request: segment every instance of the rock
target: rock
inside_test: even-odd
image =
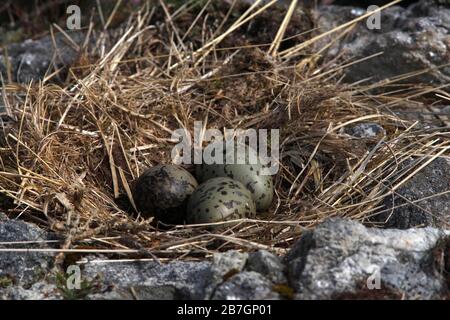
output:
[[[90,294],[86,296],[86,300],[133,300],[137,299],[133,294],[130,288],[123,288],[115,287],[111,289],[109,290],[111,291],[105,291],[100,293],[96,293]]]
[[[177,261],[162,265],[155,262],[117,262],[101,260],[86,260],[82,273],[82,280],[101,285],[87,295],[87,299],[136,299],[140,300],[153,299],[225,299],[229,300],[244,299],[250,300],[294,298],[303,299],[390,298],[429,299],[442,298],[448,289],[442,271],[448,269],[448,265],[443,263],[447,259],[445,255],[450,245],[450,232],[431,228],[402,230],[365,228],[361,223],[343,219],[329,219],[312,230],[305,233],[283,260],[266,251],[260,251],[249,254],[231,251],[214,255],[212,261]],[[32,293],[18,290],[14,296],[31,296]],[[4,291],[0,291],[0,297],[5,296]]]
[[[211,268],[212,277],[215,282],[221,282],[225,280],[229,276],[233,274],[238,273],[243,270],[248,258],[248,254],[233,250],[231,250],[224,253],[214,254],[213,258],[213,262]]]
[[[350,135],[359,138],[370,138],[378,136],[385,136],[386,134],[384,128],[380,125],[376,123],[360,123],[355,125],[345,128],[344,132],[345,132]]]
[[[272,290],[274,284],[271,280],[277,283],[282,283],[286,282],[281,261],[275,256],[266,251],[257,252],[250,255],[231,250],[225,253],[215,254],[212,262],[174,262],[164,265],[160,265],[155,262],[115,263],[89,261],[85,266],[82,274],[89,282],[98,277],[103,284],[102,292],[88,295],[87,299],[211,299],[279,299],[280,295]]]
[[[214,255],[213,262],[211,268],[211,282],[206,291],[208,296],[215,300],[219,299],[224,300],[245,300],[280,299],[280,295],[273,290],[274,284],[286,283],[286,278],[283,272],[284,266],[278,257],[266,251],[262,250],[250,254],[231,251]]]
[[[0,252],[0,278],[10,278],[14,283],[22,285],[27,285],[35,282],[49,270],[53,260],[53,254],[37,252]],[[9,220],[2,217],[0,221],[0,248],[11,248],[13,244],[1,244],[6,242],[10,243],[26,241],[32,241],[36,242],[48,240],[49,236],[48,233],[40,229],[35,225],[21,221],[15,220]],[[14,248],[46,248],[45,244],[34,243],[32,244],[13,245]]]
[[[103,293],[97,293],[88,295],[86,299],[95,300],[182,300],[184,297],[180,295],[175,287],[168,285],[170,286],[149,287],[140,285],[136,285],[128,288],[113,288],[112,291],[107,292]]]
[[[407,79],[406,82],[413,82],[428,83],[438,85],[450,83],[450,67],[436,68],[450,62],[450,41],[448,37],[448,31],[450,27],[450,7],[438,6],[431,0],[422,0],[406,8],[394,6],[385,10],[381,13],[381,20],[380,29],[369,30],[364,20],[353,29],[348,36],[334,44],[326,54],[326,59],[332,59],[340,52],[344,53],[341,59],[355,61],[380,52],[383,54],[352,65],[346,68],[346,82],[355,82],[365,79],[372,83],[402,74],[418,71],[424,69],[433,68],[429,72]],[[337,26],[363,15],[366,11],[361,8],[330,5],[321,7],[315,12],[320,33],[327,31]],[[316,47],[321,48],[332,40],[336,40],[337,33],[319,41]]]
[[[396,191],[396,194],[388,196],[384,199],[384,206],[381,213],[374,217],[375,221],[383,223],[386,228],[394,228],[405,229],[417,226],[429,226],[446,229],[450,229],[450,159],[438,158],[417,173],[408,181]],[[404,165],[405,169],[413,163],[410,160],[407,165]]]
[[[305,233],[293,247],[286,257],[285,261],[287,265],[290,285],[297,291],[297,299],[323,299],[353,297],[358,298],[388,298],[429,299],[440,298],[446,289],[445,282],[441,275],[439,264],[435,259],[434,253],[436,249],[444,239],[448,239],[450,233],[431,228],[402,230],[366,228],[362,224],[353,221],[335,218],[326,221],[318,226],[313,230]]]
[[[33,80],[35,81],[43,78],[47,72],[51,73],[51,69],[69,66],[75,62],[78,57],[78,52],[61,33],[55,35],[55,46],[51,36],[47,36],[37,40],[27,40],[23,42],[9,45],[7,49],[8,57],[11,70],[12,81],[23,83],[27,83]],[[71,38],[77,45],[81,45],[84,40],[84,34],[81,32],[69,32]],[[6,71],[6,64],[4,58],[0,62],[0,70],[5,80],[8,79]],[[0,56],[5,54],[0,50]]]
[[[446,105],[448,106],[444,106],[442,109],[442,113],[447,114],[445,115],[450,115],[450,105]]]
[[[134,291],[143,295],[139,299],[162,297],[160,298],[166,298],[173,297],[179,299],[204,299],[204,290],[207,285],[211,262],[181,262],[177,261],[164,265],[160,265],[155,262],[116,263],[100,262],[90,262],[84,265],[82,276],[92,282],[98,275],[104,285],[103,293],[90,296],[87,298],[94,299],[100,299],[103,295],[127,298]],[[115,292],[110,293],[111,289]]]
[[[254,271],[259,273],[269,280],[275,284],[285,284],[287,281],[286,277],[284,273],[284,266],[280,259],[276,256],[269,252],[265,250],[260,250],[249,255],[246,267],[245,269],[249,271]]]
[[[280,295],[272,290],[273,284],[259,273],[251,271],[244,271],[233,276],[216,289],[212,298],[214,300],[261,300],[272,299],[270,300],[280,299]]]
[[[41,281],[33,284],[30,288],[26,289],[21,286],[16,286],[8,288],[4,290],[0,290],[0,300],[60,300],[64,298],[58,288],[53,284],[49,284],[45,282]]]
[[[205,297],[208,298],[212,296],[216,287],[229,279],[229,278],[243,270],[247,262],[248,254],[233,250],[231,250],[224,253],[217,253],[213,255],[213,259],[209,275],[208,276],[208,285],[205,289]]]
[[[52,78],[52,82],[64,82],[67,68],[76,63],[84,49],[79,50],[85,43],[86,34],[82,31],[65,31],[71,39],[71,42],[62,33],[55,33],[54,39],[50,36],[46,36],[36,40],[29,39],[19,43],[14,43],[7,46],[7,50],[0,48],[0,72],[5,80],[9,80],[7,72],[7,65],[9,65],[11,81],[15,82],[28,84],[32,80],[35,82],[43,79],[47,75],[58,69],[63,69],[56,76]],[[105,40],[105,49],[108,50],[114,45],[121,32],[120,28],[109,31],[106,35]],[[90,36],[87,46],[88,55],[92,53],[95,43],[99,36],[97,32],[93,32]],[[7,52],[8,60],[4,59]]]
[[[139,286],[133,287],[134,291],[133,294],[137,300],[181,300],[186,296],[179,293],[175,287],[169,285],[163,286],[165,285],[154,288],[143,286]]]

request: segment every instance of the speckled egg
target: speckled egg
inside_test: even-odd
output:
[[[238,153],[238,149],[235,148],[235,159],[241,158],[240,164],[226,164],[225,157],[226,150],[223,150],[224,156],[223,164],[202,164],[196,166],[196,175],[199,181],[202,182],[215,177],[229,177],[242,183],[251,193],[252,197],[255,202],[257,211],[263,211],[269,208],[272,202],[274,189],[271,175],[262,175],[261,172],[264,167],[261,163],[255,150],[247,146],[245,148],[245,154]],[[253,154],[257,164],[250,164],[251,161],[250,154]]]
[[[157,165],[146,170],[136,181],[133,191],[133,197],[137,208],[143,217],[154,217],[161,222],[169,224],[174,224],[183,223],[185,216],[187,200],[197,187],[198,184],[196,180],[188,171],[181,167],[176,165]]]
[[[255,204],[248,189],[242,183],[227,177],[219,177],[208,180],[201,184],[191,196],[188,202],[187,211],[187,223],[192,224],[210,223],[238,219],[249,217],[254,217],[256,211]]]

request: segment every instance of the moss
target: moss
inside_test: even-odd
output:
[[[337,294],[332,297],[333,300],[399,300],[403,298],[402,292],[392,289],[387,286],[382,284],[380,289],[375,289],[371,290],[367,288],[366,282],[362,282],[357,285],[357,289],[353,292],[344,292]]]
[[[5,28],[1,27],[0,28],[0,46],[12,44],[10,43],[16,43],[24,40],[25,37],[24,32],[22,28],[19,28],[15,30],[6,30]]]
[[[230,270],[224,275],[222,279],[223,279],[223,283],[224,282],[228,280],[235,275],[239,273],[239,270],[235,269],[232,269]]]
[[[446,284],[446,291],[445,295],[447,300],[450,299],[450,237],[446,237],[436,245],[433,251],[434,266],[442,275]]]
[[[443,299],[448,300],[450,299],[450,235],[440,240],[435,246],[433,250],[431,255],[432,263],[431,267],[433,268],[433,272],[435,271],[441,274],[443,280],[445,284],[443,295]]]
[[[80,300],[85,299],[88,295],[97,291],[97,285],[96,281],[89,281],[85,279],[81,280],[79,289],[73,288],[68,288],[67,286],[69,275],[62,272],[58,272],[55,276],[55,282],[58,289],[61,293],[65,300]]]
[[[291,300],[294,299],[295,294],[295,290],[291,287],[287,285],[281,284],[277,284],[272,287],[272,290],[280,294],[283,298]]]
[[[8,276],[3,276],[1,277],[0,278],[0,289],[3,289],[8,287],[12,285],[13,285],[13,279]]]

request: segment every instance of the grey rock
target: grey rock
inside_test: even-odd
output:
[[[176,288],[172,286],[163,286],[165,285],[154,288],[143,286],[138,286],[133,288],[133,294],[136,299],[141,300],[178,300],[183,299],[184,296],[179,294]]]
[[[51,265],[53,255],[49,253],[33,252],[0,252],[0,277],[8,277],[18,284],[25,285],[33,283],[47,272]],[[47,232],[43,231],[33,224],[20,221],[4,219],[0,219],[0,248],[45,248],[46,244],[38,242],[47,240],[49,236]],[[4,244],[8,243],[23,242],[21,241],[35,241],[38,243],[26,244]]]
[[[130,298],[130,290],[142,293],[142,297],[136,297],[143,299],[151,297],[167,297],[172,296],[181,299],[204,299],[204,288],[206,288],[211,262],[174,262],[164,265],[159,265],[157,262],[113,263],[90,262],[85,264],[82,274],[87,280],[92,281],[99,276],[104,286],[110,288],[105,288],[103,293],[111,295],[111,288],[119,288],[112,295],[118,298],[122,297],[125,299]],[[102,295],[93,295],[88,298],[100,298]]]
[[[23,42],[9,45],[7,49],[8,56],[12,79],[10,80],[21,83],[28,83],[33,80],[38,80],[43,79],[45,75],[58,68],[69,66],[75,62],[78,57],[77,49],[60,33],[55,35],[54,43],[51,36],[47,36],[37,40],[27,40]],[[84,40],[84,32],[68,32],[74,43],[81,45]],[[7,79],[6,66],[6,62],[3,57],[0,61],[0,70],[4,78]],[[4,52],[0,51],[0,55],[4,57]]]
[[[133,294],[130,288],[125,288],[115,287],[107,291],[106,289],[104,292],[98,293],[89,294],[86,296],[86,300],[136,300],[136,298]]]
[[[227,287],[239,288],[238,297],[246,297],[277,298],[278,294],[272,292],[273,283],[260,273],[243,271],[247,263],[248,254],[232,250],[227,252],[213,255],[213,262],[174,262],[164,265],[160,265],[155,262],[115,263],[89,261],[84,265],[83,276],[89,281],[96,279],[103,284],[101,292],[88,295],[87,299],[203,299],[207,299],[221,295],[227,295]],[[272,256],[268,253],[262,253],[261,257],[253,260],[264,260],[267,266],[271,264],[282,270],[280,262],[276,256]],[[261,272],[270,273],[270,270],[259,267]],[[281,276],[277,274],[280,270],[274,270],[276,279]],[[254,285],[260,286],[254,293]]]
[[[275,284],[285,284],[287,281],[284,271],[285,267],[279,258],[275,255],[265,250],[259,250],[261,251],[254,252],[249,255],[246,267],[245,269],[249,271],[254,271],[259,273],[269,280]]]
[[[155,262],[110,262],[88,260],[84,266],[82,274],[85,280],[101,283],[100,289],[88,295],[87,299],[143,299],[225,299],[229,300],[246,299],[276,299],[291,298],[290,288],[295,289],[297,299],[362,298],[392,298],[425,299],[441,298],[446,294],[447,287],[442,271],[444,267],[439,257],[441,252],[450,246],[450,232],[431,228],[401,230],[368,228],[357,222],[343,219],[329,219],[312,230],[304,233],[300,240],[295,244],[283,261],[265,250],[249,254],[232,251],[214,255],[213,261],[184,262],[179,261],[161,265]],[[377,282],[368,282],[370,278],[379,273],[379,290],[369,290],[368,283],[377,286]]]
[[[433,254],[434,250],[450,234],[443,231],[431,228],[402,230],[367,228],[357,222],[341,219],[329,219],[304,235],[293,247],[286,257],[290,285],[296,290],[298,299],[319,299],[342,298],[346,296],[377,298],[381,296],[387,298],[429,299],[440,298],[446,288],[445,283],[438,268]],[[379,275],[380,285],[379,290],[370,290],[368,283],[373,284],[371,277],[375,277]]]
[[[431,0],[423,0],[407,8],[397,7],[388,8],[381,13],[381,29],[368,30],[365,21],[358,24],[350,34],[334,44],[326,54],[327,58],[333,58],[340,52],[344,53],[341,59],[349,59],[358,60],[380,52],[383,54],[352,65],[346,68],[346,81],[353,82],[365,79],[369,82],[375,82],[403,74],[431,68],[429,72],[407,79],[406,82],[416,82],[436,84],[448,84],[450,80],[450,67],[437,68],[450,62],[450,42],[448,36],[448,30],[450,30],[450,8],[436,5]],[[327,31],[341,24],[354,19],[365,13],[364,9],[353,7],[331,6],[320,7],[316,12],[318,26],[321,32]],[[317,47],[322,47],[337,38],[335,34],[317,43]]]
[[[395,194],[388,196],[384,199],[384,206],[382,212],[374,217],[372,220],[383,223],[385,227],[392,228],[405,229],[418,226],[430,226],[445,229],[450,229],[450,160],[445,158],[438,158],[416,173],[413,177],[397,190]],[[408,164],[403,166],[403,170],[410,168],[414,161],[409,161]]]
[[[242,253],[235,250],[231,250],[223,253],[216,253],[213,255],[213,259],[210,273],[208,279],[208,285],[205,290],[205,297],[211,297],[218,286],[229,278],[243,270],[247,262],[248,257],[248,253]]]
[[[35,282],[31,287],[26,289],[21,286],[14,286],[0,291],[0,299],[3,300],[60,300],[64,298],[58,288],[54,284],[50,284],[43,281]]]
[[[115,263],[88,261],[84,266],[82,274],[89,282],[97,278],[103,285],[101,292],[89,295],[87,299],[209,299],[215,292],[218,287],[243,270],[247,262],[248,254],[235,251],[229,251],[222,254],[214,254],[212,262],[174,262],[164,265],[160,265],[155,262]],[[266,283],[270,281],[265,279]]]
[[[237,273],[242,271],[247,262],[248,254],[233,250],[231,250],[224,253],[214,254],[211,269],[212,276],[215,281],[219,282],[223,281],[226,276],[232,273]]]
[[[208,285],[205,289],[205,297],[211,297],[216,289],[219,285],[226,281],[232,276],[242,271],[247,263],[248,255],[247,253],[243,253],[233,250],[231,250],[224,253],[217,253],[213,255],[213,259],[210,272],[208,279]]]
[[[273,300],[280,299],[280,295],[272,290],[273,284],[259,273],[251,271],[244,271],[233,276],[216,289],[212,298],[214,300],[264,300],[268,299]]]
[[[88,295],[86,299],[93,300],[180,300],[184,298],[184,296],[180,295],[178,291],[175,287],[169,285],[165,286],[164,285],[156,287],[150,287],[143,285],[137,285],[124,288],[114,288],[110,291],[103,293],[97,293]]]
[[[380,125],[376,123],[360,123],[355,125],[354,125],[347,128],[346,127],[344,131],[348,134],[355,137],[360,138],[370,138],[378,136],[385,136],[386,134],[384,128]]]

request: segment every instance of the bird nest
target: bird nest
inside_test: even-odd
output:
[[[141,7],[116,33],[117,40],[106,50],[111,34],[107,27],[88,47],[81,47],[79,63],[67,70],[67,81],[62,84],[52,83],[53,73],[42,81],[23,86],[9,83],[2,88],[6,106],[13,121],[3,126],[0,185],[8,215],[33,222],[56,235],[54,251],[60,253],[59,258],[99,253],[115,258],[196,259],[229,249],[246,250],[266,249],[279,254],[284,253],[301,234],[331,216],[346,217],[368,223],[374,215],[384,211],[382,199],[390,195],[436,157],[448,154],[449,140],[446,130],[429,130],[397,117],[392,110],[424,101],[432,90],[428,86],[398,84],[404,77],[370,85],[345,85],[340,83],[346,65],[338,60],[328,60],[321,55],[327,50],[316,46],[325,35],[316,30],[312,16],[306,11],[281,9],[271,4],[251,6],[205,1],[204,6],[190,1],[179,6],[170,6],[162,1]],[[171,162],[171,151],[175,144],[171,134],[180,127],[193,133],[194,121],[202,121],[206,127],[220,129],[280,129],[280,169],[273,178],[275,189],[273,205],[266,214],[253,219],[243,219],[223,228],[206,229],[204,225],[163,226],[134,212],[131,193],[133,182],[146,167]],[[345,128],[363,122],[378,123],[385,128],[387,135],[361,139],[346,134]],[[346,34],[355,22],[327,33]],[[403,162],[412,160],[412,165],[402,166]]]

